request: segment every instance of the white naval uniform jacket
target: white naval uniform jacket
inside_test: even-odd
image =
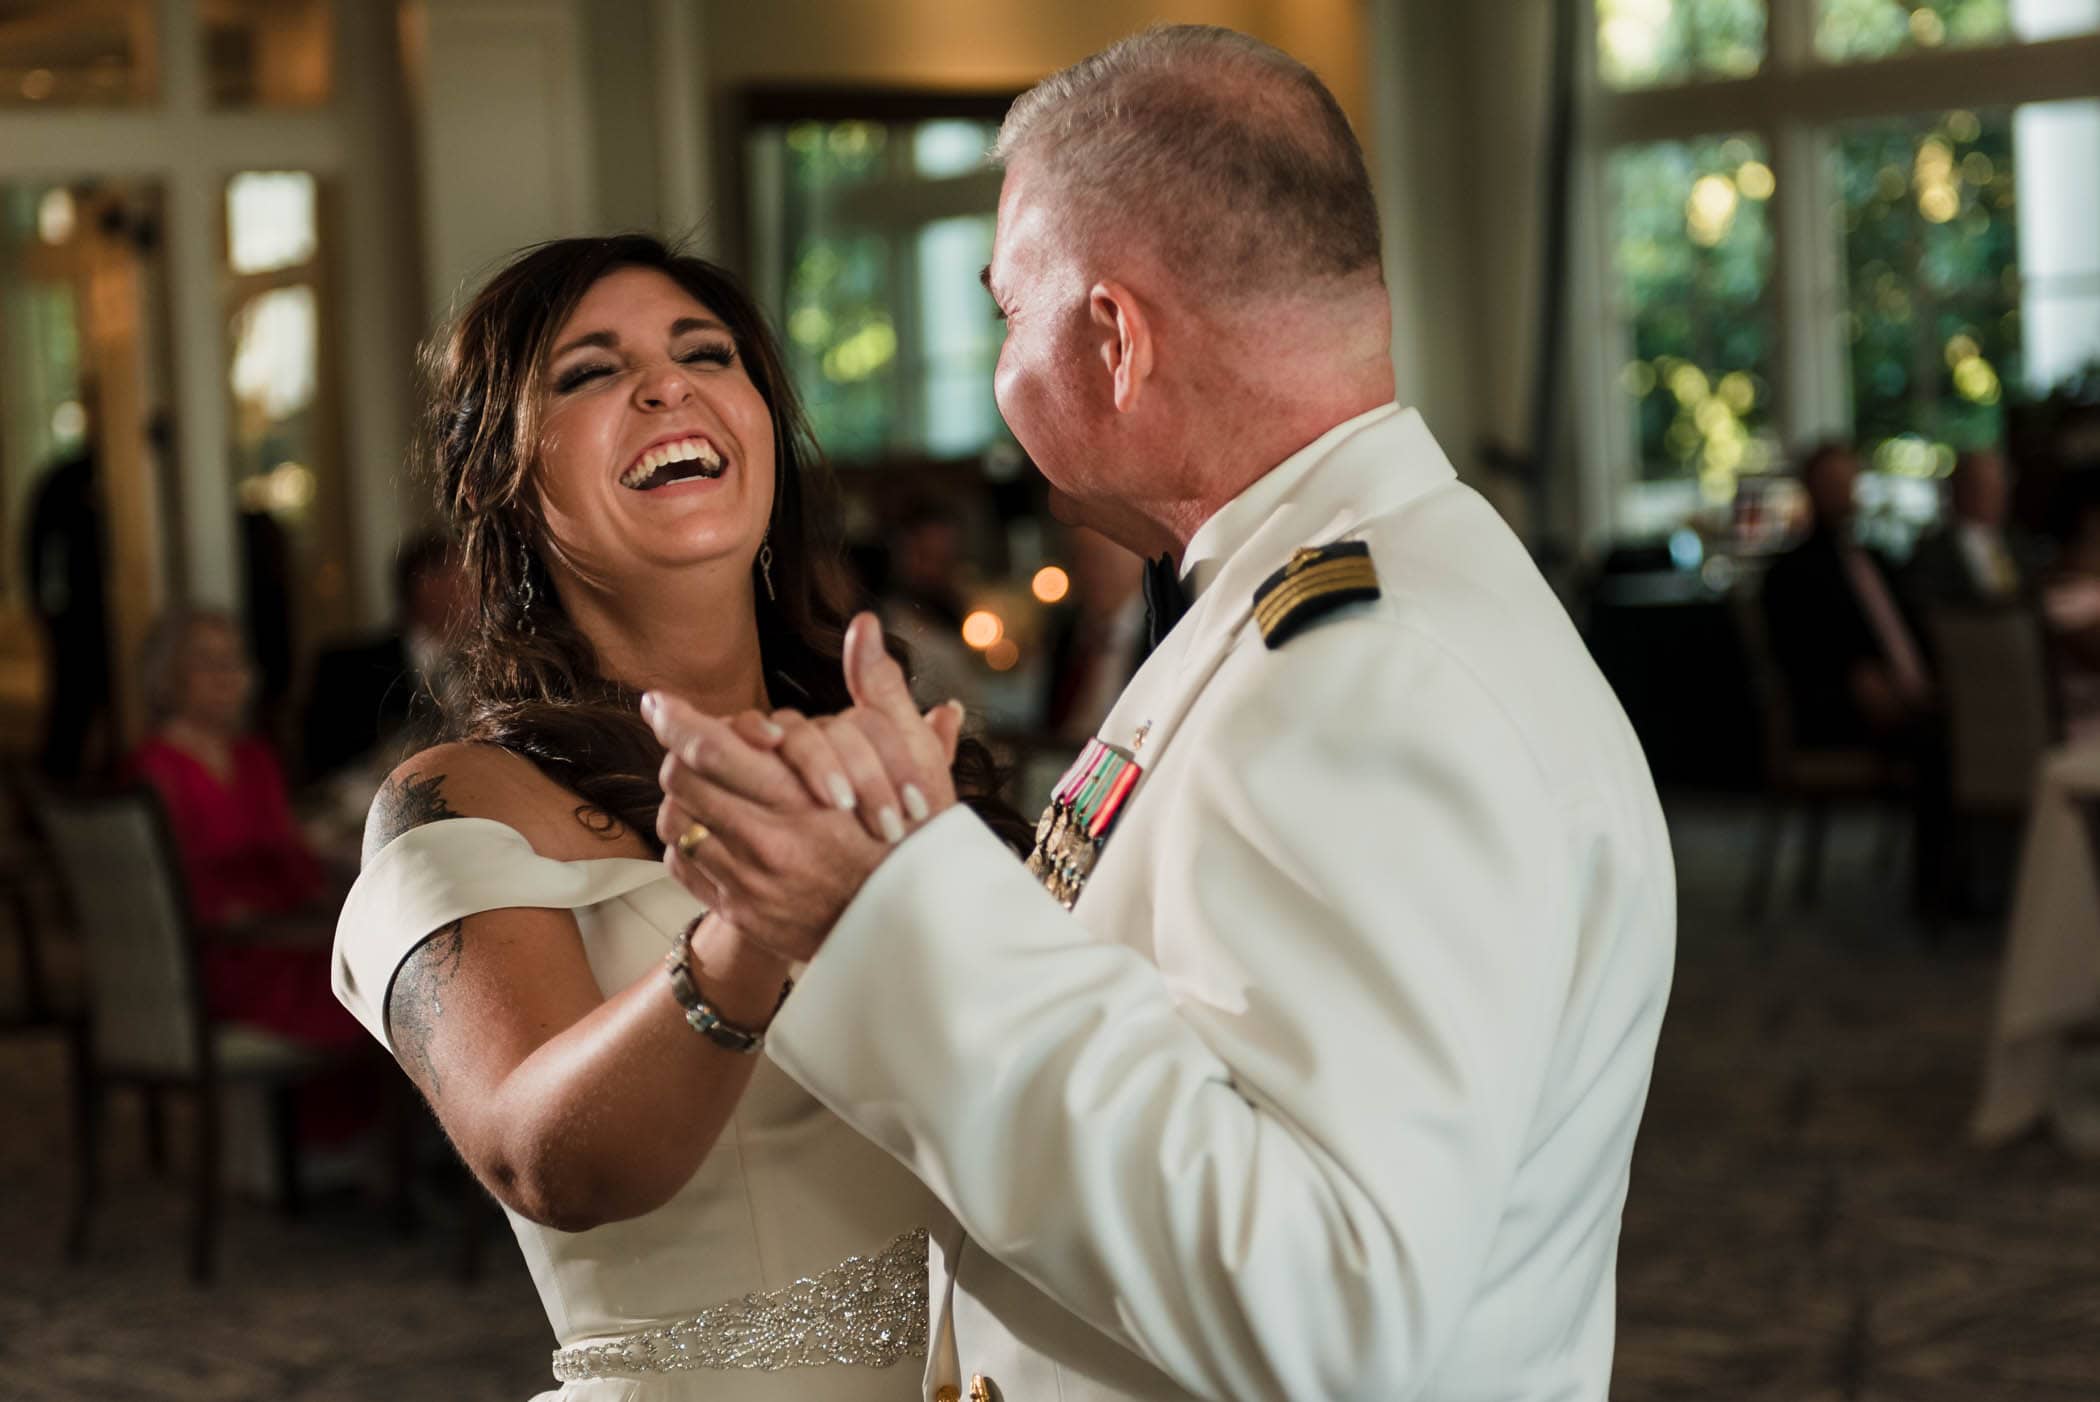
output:
[[[1067,914],[967,810],[948,811],[905,842],[867,881],[777,1018],[768,1046],[789,1075],[927,1182],[957,1220],[935,1236],[929,1397],[983,1373],[1005,1402],[1179,1397],[1547,1402],[1606,1398],[1613,1347],[1616,1248],[1630,1162],[1673,963],[1675,887],[1665,828],[1641,748],[1562,608],[1493,509],[1461,484],[1416,413],[1388,406],[1338,426],[1253,485],[1199,531],[1182,563],[1196,600],[1114,708],[1101,734],[1146,766],[1075,908]],[[1336,611],[1272,651],[1249,614],[1257,586],[1302,546],[1367,541],[1383,595]]]

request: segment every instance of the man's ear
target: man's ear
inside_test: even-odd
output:
[[[1101,281],[1089,293],[1089,315],[1096,331],[1098,352],[1110,376],[1114,406],[1119,413],[1131,412],[1152,375],[1154,346],[1150,321],[1134,293],[1125,285],[1114,281]]]

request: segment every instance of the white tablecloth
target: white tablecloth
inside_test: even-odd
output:
[[[2079,800],[2100,796],[2100,740],[2089,740],[2053,751],[2042,767],[2023,845],[1981,1098],[1970,1126],[1974,1137],[1985,1144],[2004,1143],[2051,1114],[2068,1033],[2079,1024],[2100,1018],[2100,878]]]

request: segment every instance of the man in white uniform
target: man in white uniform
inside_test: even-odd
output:
[[[770,1027],[772,1056],[822,1101],[911,1167],[955,1213],[935,1242],[929,1398],[1333,1398],[1569,1402],[1608,1395],[1618,1225],[1673,959],[1674,883],[1665,829],[1639,746],[1567,618],[1513,534],[1456,476],[1417,414],[1395,406],[1375,210],[1357,143],[1319,80],[1281,53],[1228,31],[1176,27],[1144,33],[1046,81],[1016,104],[999,141],[1006,172],[988,286],[1009,323],[995,386],[1002,412],[1071,515],[1144,555],[1170,554],[1193,600],[1068,776],[1026,868],[953,798],[898,676],[859,623],[848,664],[864,707],[835,722],[873,736],[917,821],[900,844],[874,843],[752,763],[777,763],[671,698],[644,706],[674,756],[661,826],[672,868],[749,937],[813,960]]]

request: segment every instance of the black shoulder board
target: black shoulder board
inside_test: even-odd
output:
[[[1345,604],[1379,598],[1380,588],[1366,542],[1341,540],[1323,547],[1298,549],[1288,563],[1265,580],[1255,593],[1254,614],[1268,648],[1277,649],[1310,623]]]

